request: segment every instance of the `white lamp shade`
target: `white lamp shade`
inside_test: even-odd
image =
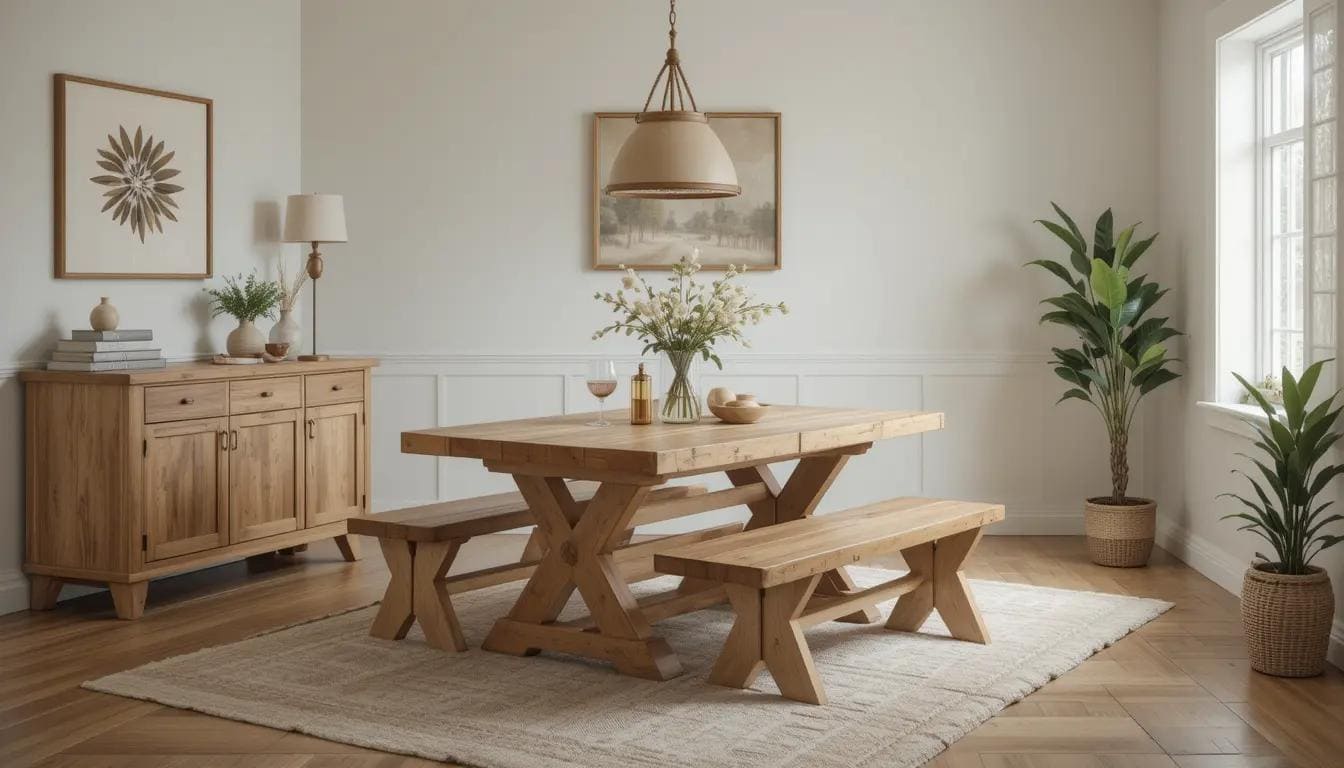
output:
[[[288,196],[283,236],[284,242],[347,242],[347,234],[342,195],[330,194],[301,194]]]
[[[639,116],[637,126],[621,147],[613,163],[605,191],[611,196],[622,197],[674,199],[730,197],[740,195],[741,191],[734,166],[728,153],[702,113],[682,111],[646,112]]]

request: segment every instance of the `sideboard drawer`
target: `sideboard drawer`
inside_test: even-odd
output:
[[[230,414],[237,414],[298,408],[303,404],[301,380],[295,376],[234,381],[230,383]]]
[[[305,385],[306,405],[311,406],[335,403],[359,401],[364,400],[364,371],[347,371],[327,374],[309,375],[305,377]]]
[[[229,387],[225,381],[200,383],[165,386],[146,387],[144,391],[145,404],[144,423],[152,423],[222,416],[228,415]]]

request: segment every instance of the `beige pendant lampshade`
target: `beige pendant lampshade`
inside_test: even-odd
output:
[[[681,111],[648,112],[639,116],[636,129],[620,148],[611,169],[606,193],[617,197],[668,198],[707,198],[736,196],[741,192],[734,166],[726,150],[702,113]]]
[[[675,46],[676,30],[675,0],[671,0],[669,46],[664,64],[655,80],[643,109],[636,118],[637,126],[621,147],[611,167],[605,192],[615,197],[670,199],[722,198],[741,195],[741,190],[731,158],[704,115],[699,111],[680,65],[679,54]],[[661,110],[649,111],[653,96],[666,74]]]
[[[332,194],[300,194],[288,196],[283,234],[284,242],[307,242],[312,243],[347,242],[347,234],[342,195]]]

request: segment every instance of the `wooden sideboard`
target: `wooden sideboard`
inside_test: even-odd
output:
[[[108,585],[120,619],[141,616],[150,579],[334,537],[347,561],[358,557],[354,541],[347,537],[346,518],[368,513],[369,476],[370,358],[239,366],[183,363],[156,370],[86,373],[35,370],[20,372],[25,388],[26,571],[30,577],[32,609],[52,608],[64,583]]]

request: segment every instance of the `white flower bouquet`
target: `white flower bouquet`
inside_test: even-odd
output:
[[[772,304],[760,303],[739,284],[732,283],[748,268],[730,266],[723,277],[706,285],[695,281],[695,275],[701,270],[696,249],[674,265],[669,287],[657,292],[633,269],[626,269],[621,288],[614,293],[594,293],[595,298],[608,304],[619,319],[593,334],[595,340],[610,334],[636,336],[645,343],[641,354],[653,351],[667,354],[675,374],[662,404],[662,419],[666,422],[680,423],[697,421],[700,414],[699,399],[691,387],[688,372],[696,355],[722,368],[722,362],[713,350],[716,343],[730,338],[750,348],[742,330],[777,312],[787,314],[789,310],[784,303]]]

